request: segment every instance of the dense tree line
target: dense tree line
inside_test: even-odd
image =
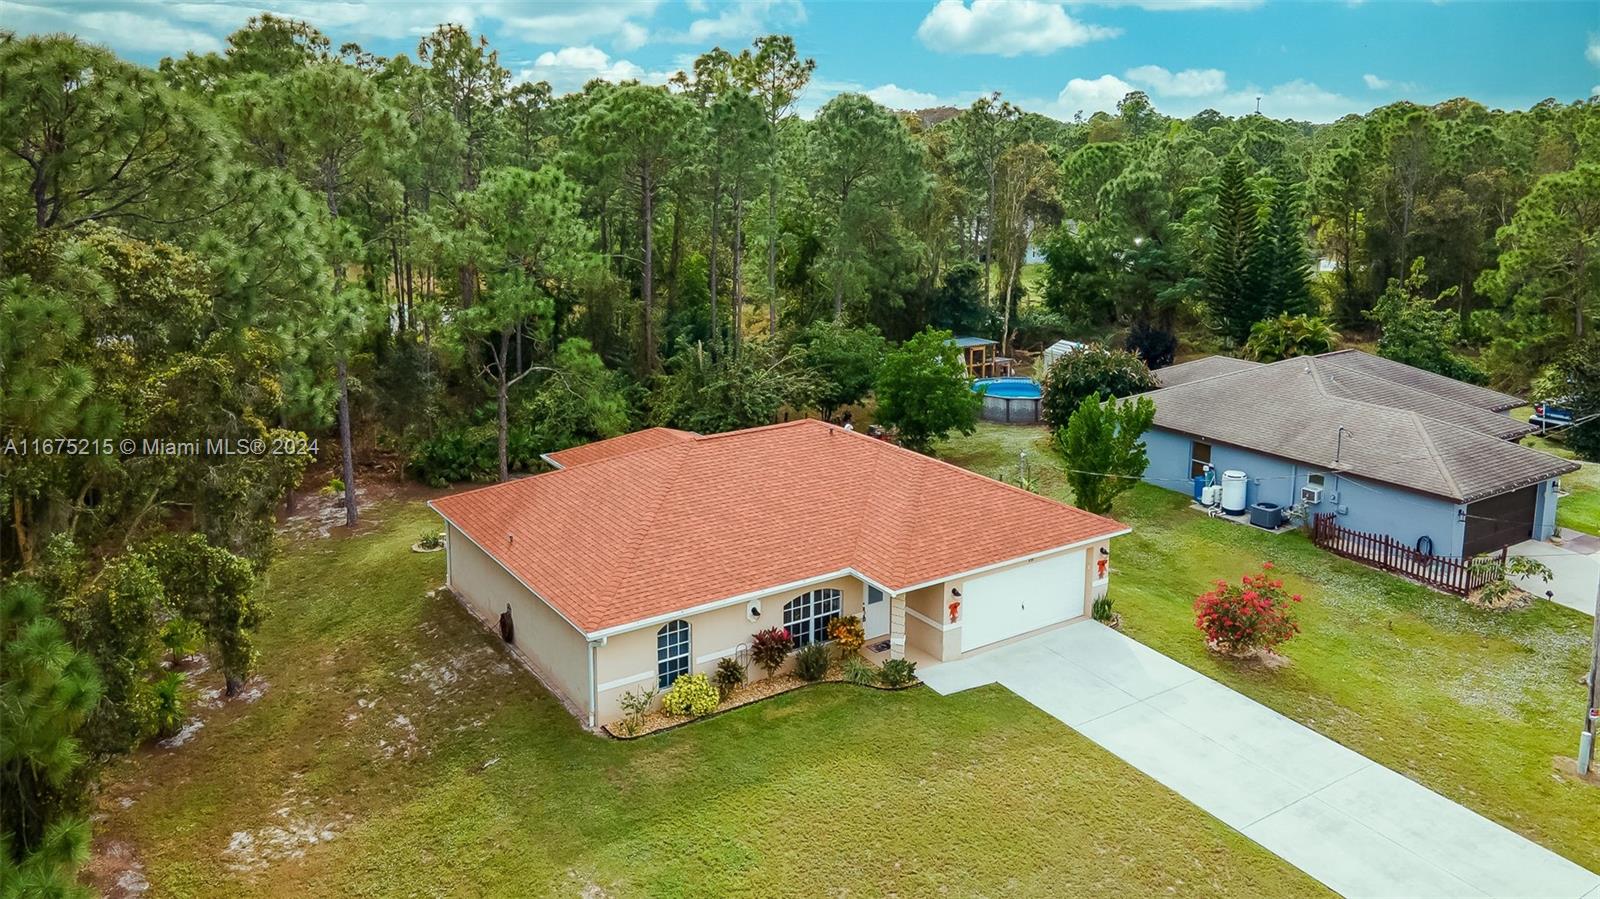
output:
[[[363,486],[384,464],[431,483],[501,478],[538,467],[540,454],[652,422],[714,432],[815,409],[830,415],[880,388],[884,417],[920,448],[970,422],[975,400],[938,377],[957,363],[940,330],[992,336],[1008,354],[1064,336],[1121,337],[1151,364],[1167,363],[1181,342],[1279,355],[1329,339],[1318,318],[1381,335],[1380,349],[1519,387],[1581,375],[1600,297],[1600,107],[1593,101],[1502,113],[1462,99],[1427,108],[1401,103],[1325,126],[1205,112],[1184,120],[1163,116],[1136,92],[1111,113],[1063,123],[986,95],[966,109],[911,115],[842,93],[806,120],[795,113],[815,66],[783,35],[704,53],[666,86],[594,81],[568,96],[515,80],[485,40],[448,24],[421,38],[414,54],[379,57],[297,22],[262,14],[228,37],[224,52],[167,59],[154,71],[65,36],[0,36],[0,434],[0,576],[8,580],[0,631],[4,724],[31,739],[0,742],[7,829],[0,867],[47,881],[82,856],[82,790],[94,764],[171,727],[175,700],[166,662],[203,646],[232,691],[250,674],[257,579],[273,555],[273,526],[312,467],[342,496],[347,524],[359,523]],[[1029,284],[1029,257],[1045,257],[1041,283]],[[256,451],[205,450],[208,439]]]

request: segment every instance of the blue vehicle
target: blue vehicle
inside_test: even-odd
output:
[[[1528,423],[1539,428],[1542,433],[1551,429],[1562,429],[1572,425],[1575,417],[1573,411],[1564,404],[1569,401],[1565,398],[1559,398],[1534,404],[1533,411]]]

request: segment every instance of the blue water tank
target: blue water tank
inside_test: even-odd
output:
[[[1207,475],[1201,474],[1193,477],[1193,499],[1197,502],[1202,502],[1203,491],[1207,481]]]

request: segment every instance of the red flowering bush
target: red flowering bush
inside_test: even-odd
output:
[[[752,636],[750,658],[767,671],[769,676],[782,666],[794,647],[792,636],[785,628],[775,627],[760,631]]]
[[[1300,630],[1293,616],[1293,607],[1303,599],[1299,594],[1289,594],[1284,589],[1282,580],[1272,576],[1272,562],[1263,562],[1261,574],[1243,576],[1238,584],[1218,580],[1215,589],[1200,595],[1195,601],[1196,622],[1212,647],[1221,652],[1238,655],[1245,655],[1261,650],[1270,650],[1293,637]]]

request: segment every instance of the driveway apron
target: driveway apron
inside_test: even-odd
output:
[[[925,683],[941,695],[998,682],[1344,896],[1357,897],[1563,897],[1600,899],[1600,876],[1132,639],[1094,622],[1084,621],[919,673]]]

